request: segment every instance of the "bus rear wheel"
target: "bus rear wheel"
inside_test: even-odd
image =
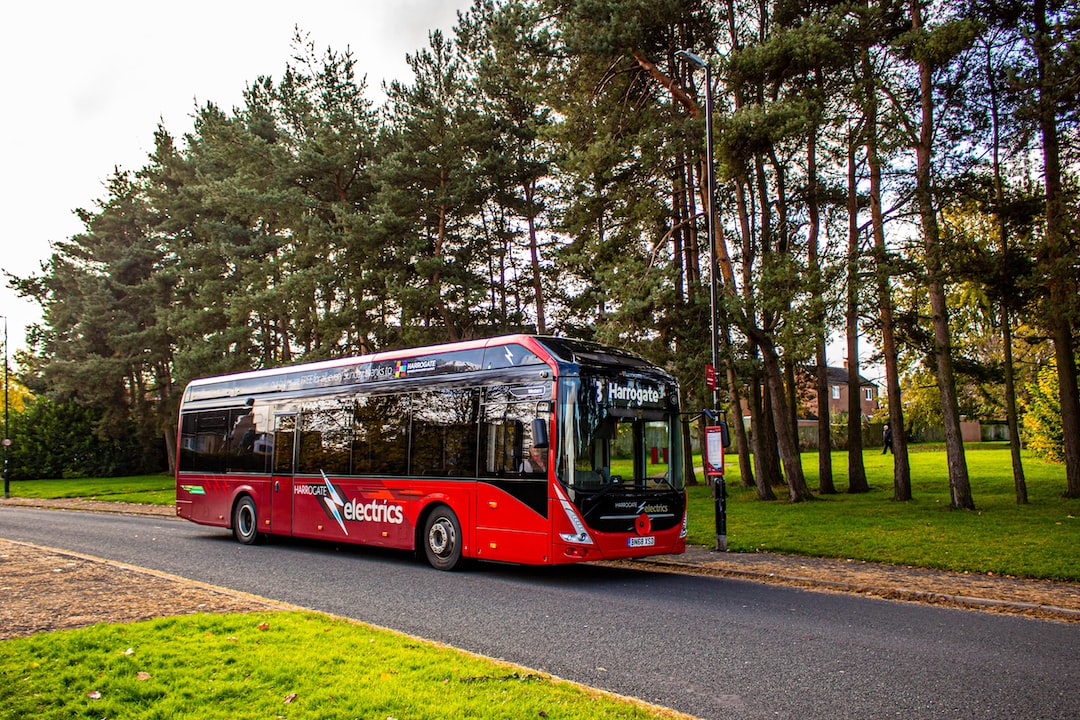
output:
[[[232,520],[232,529],[235,539],[242,544],[250,545],[255,544],[259,539],[257,509],[252,497],[244,495],[234,506]]]
[[[460,564],[462,553],[460,524],[456,515],[449,507],[439,506],[430,513],[425,524],[424,537],[424,549],[427,560],[432,567],[439,570],[453,570]]]

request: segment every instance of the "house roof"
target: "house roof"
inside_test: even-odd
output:
[[[831,384],[844,385],[848,385],[848,369],[843,367],[838,367],[828,366],[828,380]],[[859,386],[877,386],[875,383],[860,375],[859,376]],[[813,375],[816,375],[816,366],[811,366],[808,371]]]

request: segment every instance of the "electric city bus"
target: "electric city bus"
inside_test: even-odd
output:
[[[635,354],[588,342],[543,336],[515,335],[192,380],[185,390],[179,413],[176,484],[176,515],[196,523],[227,528],[245,545],[276,535],[413,550],[437,569],[452,570],[466,558],[537,565],[679,553],[686,548],[686,505],[678,385],[673,376]]]

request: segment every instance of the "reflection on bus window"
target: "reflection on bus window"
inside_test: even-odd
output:
[[[481,477],[546,477],[549,447],[539,447],[538,438],[533,438],[533,423],[539,418],[546,426],[550,417],[550,409],[537,410],[543,401],[536,398],[549,398],[551,393],[550,384],[542,383],[534,386],[518,386],[489,388],[485,392],[485,403],[482,413],[481,439],[482,457]]]
[[[274,473],[293,474],[293,455],[295,440],[296,418],[295,414],[278,415],[275,419],[276,424],[272,446],[273,456],[273,469]]]
[[[359,474],[386,475],[406,475],[408,465],[409,396],[403,395],[358,397],[355,413],[354,440],[354,473]]]
[[[476,477],[476,390],[462,390],[442,390],[417,393],[414,398],[411,439],[410,474],[426,476]]]

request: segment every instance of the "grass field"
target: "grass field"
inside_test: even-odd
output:
[[[763,551],[864,560],[969,572],[984,572],[1080,582],[1080,500],[1064,499],[1064,468],[1025,456],[1024,463],[1030,503],[1017,506],[1007,443],[986,443],[967,446],[966,455],[976,512],[951,511],[945,452],[941,445],[913,445],[910,457],[914,501],[903,503],[892,502],[892,457],[870,449],[863,455],[871,493],[847,495],[847,453],[833,453],[835,483],[840,493],[807,503],[759,502],[753,490],[742,489],[737,458],[728,456],[728,549],[741,552]],[[12,494],[25,497],[81,497],[112,501],[170,504],[174,501],[173,480],[168,474],[128,478],[24,481],[12,483]],[[715,544],[713,503],[707,486],[689,488],[689,543],[711,547]],[[810,488],[818,487],[818,454],[804,453],[803,464]],[[786,499],[786,488],[779,487],[776,495]]]
[[[727,537],[729,549],[742,552],[762,551],[854,559],[971,572],[984,572],[1080,582],[1080,500],[1064,499],[1064,468],[1026,456],[1023,460],[1030,504],[1017,506],[1008,444],[989,443],[968,446],[966,455],[976,512],[951,510],[945,453],[941,446],[919,446],[909,455],[914,500],[902,503],[892,501],[892,456],[869,450],[863,455],[871,493],[847,495],[847,453],[833,453],[833,469],[838,495],[822,496],[812,502],[793,504],[786,502],[786,487],[775,488],[779,501],[759,502],[753,489],[742,488],[736,456],[728,456],[728,508]],[[689,539],[692,544],[714,546],[715,533],[714,510],[710,487],[690,487]],[[806,453],[802,457],[809,487],[818,488],[818,454]]]
[[[678,715],[449,648],[345,620],[312,613],[285,612],[229,615],[195,615],[42,634],[0,642],[0,715],[1,719],[148,718],[196,717],[206,719],[287,718],[407,718],[411,720],[454,718],[654,718]]]
[[[16,497],[33,498],[80,498],[114,502],[124,502],[163,505],[172,505],[175,501],[175,481],[171,475],[162,474],[118,478],[62,479],[15,481],[11,483],[11,494]]]

